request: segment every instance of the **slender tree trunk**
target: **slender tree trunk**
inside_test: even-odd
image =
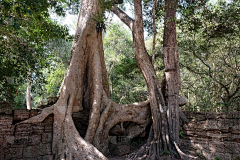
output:
[[[152,64],[150,60],[145,46],[143,34],[143,28],[142,9],[141,0],[134,0],[135,21],[133,20],[124,13],[119,8],[115,7],[111,10],[132,30],[134,46],[135,57],[138,65],[145,79],[148,89],[152,118],[153,123],[152,127],[152,131],[150,135],[149,141],[145,148],[141,150],[135,155],[131,155],[129,159],[135,159],[140,156],[144,156],[147,153],[146,159],[159,159],[162,152],[168,150],[174,156],[178,156],[177,150],[175,147],[174,142],[170,139],[169,134],[168,122],[166,113],[167,109],[165,105],[164,99],[161,91],[161,87],[159,83],[155,72]],[[145,149],[147,151],[145,154]]]
[[[31,73],[29,71],[28,75],[29,75],[27,84],[26,95],[26,101],[27,109],[30,110],[32,109],[31,104],[31,79],[30,81],[31,77]]]
[[[168,111],[167,111],[169,127],[169,131],[172,139],[179,145],[179,105],[178,105],[180,85],[179,61],[178,50],[177,51],[176,31],[176,12],[178,1],[176,0],[165,0],[165,21],[164,28],[163,47],[164,59],[165,73],[167,85],[167,97]]]
[[[28,81],[27,85],[26,96],[26,101],[27,109],[30,110],[32,109],[31,104],[31,85]]]
[[[142,9],[141,0],[134,0],[135,21],[118,8],[114,6],[111,11],[114,13],[131,29],[133,37],[135,57],[139,68],[144,76],[148,89],[149,98],[152,118],[153,123],[149,136],[148,143],[134,154],[132,154],[128,157],[131,159],[137,159],[137,157],[141,157],[143,159],[161,159],[160,156],[167,151],[172,155],[172,158],[177,158],[190,159],[194,157],[188,156],[181,151],[178,146],[179,140],[178,135],[179,135],[179,115],[178,96],[180,85],[180,81],[176,81],[173,86],[173,83],[169,83],[172,77],[169,77],[169,74],[166,75],[168,89],[166,94],[171,96],[167,100],[168,104],[166,107],[164,98],[161,90],[161,86],[158,81],[156,74],[145,47],[143,33],[143,28]],[[168,55],[167,60],[172,59],[176,56],[175,52],[168,52],[175,54]],[[176,63],[173,63],[179,68],[178,60],[176,57]],[[173,32],[173,34],[168,36],[175,37],[177,32]],[[166,44],[170,46],[169,41],[165,40]],[[165,1],[167,7],[170,1]],[[174,49],[176,44],[176,38],[174,42]],[[177,7],[174,2],[175,6],[175,12]],[[175,77],[179,79],[179,77],[174,75]],[[175,91],[174,86],[177,86]],[[178,130],[173,130],[174,127]],[[179,73],[179,69],[177,72]],[[172,96],[174,93],[174,97]],[[174,105],[174,107],[170,106]],[[165,15],[168,16],[168,14]]]
[[[152,54],[152,63],[154,67],[155,57],[155,52],[156,46],[155,48],[156,42],[156,34],[157,34],[155,21],[155,17],[157,6],[157,0],[153,0],[153,5],[154,3],[153,10],[153,16],[152,14],[153,22],[153,39]]]

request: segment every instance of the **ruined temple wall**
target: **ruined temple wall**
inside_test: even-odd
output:
[[[38,114],[38,110],[34,110],[30,111],[24,109],[16,110],[12,110],[11,106],[1,104],[0,107],[0,160],[6,160],[10,159],[15,160],[53,160],[51,147],[52,143],[53,121],[53,116],[48,116],[42,123],[32,124],[17,124],[21,121],[29,118]]]
[[[9,104],[0,102],[0,160],[53,160],[52,150],[53,120],[53,115],[49,115],[42,123],[30,124],[18,124],[20,122],[36,115],[40,113],[40,110],[36,109],[30,111],[25,109],[21,109],[13,110]],[[87,111],[76,113],[73,114],[73,118],[77,129],[78,129],[81,136],[84,136],[85,133],[83,132],[87,130],[88,114],[84,113]]]
[[[206,159],[213,160],[219,158],[222,160],[240,160],[240,112],[226,113],[221,113],[199,112],[184,112],[188,119],[190,123],[182,125],[181,142],[182,146],[186,148],[193,148],[199,155],[203,155]]]
[[[240,112],[232,113],[224,113],[184,112],[190,121],[188,124],[182,125],[181,140],[181,145],[187,148],[193,148],[198,153],[205,156],[208,160],[215,160],[216,156],[222,160],[240,160]],[[38,114],[40,110],[33,110],[29,111],[24,109],[16,110],[12,110],[11,106],[0,104],[0,160],[52,160],[53,158],[51,144],[52,146],[53,120],[53,116],[51,115],[46,118],[42,123],[32,124],[17,124],[21,121]],[[76,126],[82,137],[87,126],[88,118],[87,114],[83,112],[73,114],[73,118]]]

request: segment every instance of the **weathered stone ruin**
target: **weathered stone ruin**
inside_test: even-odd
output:
[[[181,145],[186,149],[193,151],[209,160],[219,158],[222,160],[240,160],[240,112],[228,113],[217,113],[195,112],[184,112],[189,120],[189,124],[182,124],[182,130],[180,134],[181,138]],[[24,109],[13,110],[10,104],[4,103],[0,103],[0,160],[53,160],[52,149],[52,135],[53,115],[48,116],[42,123],[34,124],[19,124],[18,122],[39,114],[40,110],[33,110],[29,111]],[[73,118],[76,126],[82,136],[87,128],[88,118],[87,114],[83,112],[73,114]],[[119,146],[117,147],[121,149],[123,147]]]

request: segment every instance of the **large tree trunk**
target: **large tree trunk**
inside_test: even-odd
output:
[[[108,154],[108,142],[109,130],[115,125],[121,122],[130,121],[137,123],[146,128],[152,118],[153,123],[148,142],[138,153],[130,158],[134,159],[138,156],[142,156],[146,154],[145,158],[160,159],[161,154],[169,150],[173,158],[179,156],[179,151],[175,137],[176,133],[172,128],[177,122],[167,120],[172,119],[167,112],[172,112],[171,106],[166,106],[162,95],[161,88],[145,47],[143,33],[142,11],[141,0],[134,0],[135,16],[135,20],[131,19],[117,7],[113,7],[112,11],[120,17],[123,22],[127,24],[132,31],[133,36],[135,57],[138,65],[146,81],[149,95],[149,100],[144,102],[125,105],[118,104],[109,99],[109,93],[106,67],[104,61],[104,56],[101,29],[97,28],[99,22],[95,19],[102,11],[99,5],[103,1],[97,0],[82,0],[75,38],[73,43],[70,63],[59,93],[59,99],[53,106],[43,109],[40,115],[31,118],[21,123],[35,123],[43,121],[49,114],[54,114],[53,139],[52,149],[54,154],[54,159],[107,159],[103,154]],[[89,110],[89,124],[84,139],[79,134],[75,127],[72,117],[72,113],[80,111],[81,110]],[[177,111],[176,116],[180,113]],[[174,120],[179,121],[176,117]],[[152,116],[150,119],[150,111]]]
[[[113,14],[114,13],[131,29],[133,37],[135,57],[138,65],[145,79],[148,89],[151,112],[153,124],[151,130],[149,134],[149,138],[147,144],[129,157],[131,159],[135,159],[140,156],[143,159],[162,159],[159,157],[166,153],[170,153],[172,158],[186,158],[190,159],[190,157],[186,155],[180,150],[178,146],[179,142],[179,108],[178,103],[179,89],[180,85],[177,80],[173,81],[173,76],[179,78],[178,75],[179,71],[175,72],[169,76],[168,72],[166,69],[167,93],[168,97],[167,102],[167,107],[161,90],[162,88],[157,78],[155,71],[151,62],[144,44],[143,27],[142,11],[141,0],[134,0],[135,21],[117,7],[115,5],[112,9]],[[164,62],[169,62],[169,59],[176,58],[174,61],[174,65],[179,68],[177,56],[170,54]],[[167,39],[164,46],[165,47],[166,45],[172,47],[172,44],[174,44],[174,49],[176,45],[176,39],[169,39],[174,40],[173,43]],[[174,4],[172,12],[175,15],[177,4],[175,1]],[[170,32],[171,35],[165,35],[165,39],[168,36],[176,37],[176,32]],[[169,7],[170,0],[166,0],[165,3],[166,8]],[[171,29],[175,28],[175,21],[174,24]],[[166,13],[166,16],[169,16],[169,13]],[[165,29],[167,33],[170,33]],[[170,53],[176,53],[171,51]]]
[[[100,6],[101,2],[98,0],[83,0],[81,3],[81,10],[78,21],[76,33],[71,52],[71,60],[59,93],[59,99],[53,106],[43,109],[40,115],[31,118],[21,123],[35,123],[43,121],[49,114],[54,114],[53,139],[52,149],[54,154],[54,159],[107,159],[101,152],[108,153],[108,133],[111,128],[118,123],[126,121],[132,121],[142,125],[143,127],[147,127],[150,121],[149,101],[125,105],[117,104],[109,99],[108,81],[106,67],[104,61],[104,55],[101,29],[97,28],[99,22],[95,20],[98,15],[102,13]],[[79,134],[75,127],[72,117],[72,113],[77,112],[84,109],[89,111],[89,124],[84,139]]]
[[[101,98],[104,91],[108,94],[106,72],[103,68],[105,67],[103,61],[103,49],[101,33],[96,32],[96,25],[97,21],[94,21],[95,16],[101,13],[98,3],[98,0],[83,0],[81,6],[81,11],[78,20],[77,29],[71,53],[72,55],[70,63],[63,83],[58,101],[52,106],[43,110],[41,114],[24,122],[39,122],[45,119],[49,114],[54,113],[53,142],[52,148],[54,155],[54,159],[108,159],[100,152],[91,144],[93,140],[94,134],[98,126],[100,118],[100,112],[103,108]],[[90,106],[91,106],[89,125],[85,138],[85,140],[81,137],[75,127],[72,117],[72,112],[77,112]],[[82,101],[84,96],[86,100]],[[86,106],[81,105],[86,103]]]
[[[178,99],[179,101],[180,79],[179,59],[177,47],[176,32],[176,11],[178,3],[178,1],[176,0],[165,0],[165,19],[164,28],[163,45],[164,61],[165,71],[167,95],[166,94],[167,100],[168,109],[167,113],[169,126],[169,130],[171,138],[172,139],[174,140],[177,145],[179,145],[179,104]]]

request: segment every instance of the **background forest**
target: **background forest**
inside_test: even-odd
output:
[[[79,2],[73,0],[64,2],[52,1],[51,2],[39,0],[32,2],[21,0],[8,1],[4,0],[0,2],[0,85],[0,101],[5,101],[13,104],[17,108],[26,108],[26,92],[27,86],[31,86],[31,100],[33,108],[47,103],[47,97],[55,97],[57,94],[68,65],[70,59],[73,36],[69,34],[69,28],[61,23],[64,16],[71,14],[78,14]],[[177,14],[177,32],[178,48],[180,57],[181,77],[181,96],[185,97],[187,102],[182,110],[207,111],[225,112],[232,111],[240,111],[240,2],[236,0],[226,1],[221,0],[217,1],[180,1]],[[143,101],[147,99],[148,95],[146,85],[134,58],[132,36],[130,31],[107,12],[103,24],[105,29],[104,36],[105,63],[108,71],[109,85],[111,95],[111,99],[118,103],[124,104]],[[163,74],[163,56],[162,47],[163,27],[164,1],[158,1],[157,12],[155,16],[157,30],[156,47],[157,47],[154,66],[160,79]],[[151,58],[153,41],[153,27],[151,19],[152,15],[152,1],[143,1],[144,9],[145,42]],[[127,1],[121,7],[131,13],[132,1]]]

